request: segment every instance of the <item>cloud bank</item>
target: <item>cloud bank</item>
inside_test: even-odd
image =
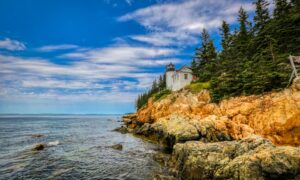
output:
[[[108,101],[128,102],[132,103],[136,97],[138,92],[148,87],[151,83],[160,73],[153,72],[153,69],[163,66],[170,62],[178,63],[180,59],[168,59],[170,55],[178,54],[180,51],[170,48],[148,47],[144,47],[125,45],[114,45],[114,46],[102,48],[84,48],[77,46],[72,46],[73,50],[71,52],[59,54],[57,59],[67,59],[72,60],[67,64],[58,64],[53,62],[49,59],[44,58],[22,57],[10,55],[0,55],[0,84],[1,88],[0,97],[36,98],[79,100],[103,100]],[[62,45],[54,48],[44,48],[49,46],[41,47],[47,50],[55,50]]]
[[[251,1],[227,0],[183,0],[175,2],[162,3],[139,9],[133,12],[128,13],[118,18],[118,21],[122,22],[131,21],[135,21],[150,31],[150,33],[142,35],[135,35],[129,36],[135,40],[151,44],[155,46],[160,46],[181,45],[188,44],[192,45],[197,43],[197,37],[203,28],[210,30],[218,28],[221,24],[222,20],[225,20],[229,23],[234,23],[236,20],[238,11],[241,6],[247,11],[253,11],[254,7]]]

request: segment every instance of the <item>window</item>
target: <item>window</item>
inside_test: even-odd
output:
[[[184,79],[187,80],[188,78],[188,74],[184,74]]]

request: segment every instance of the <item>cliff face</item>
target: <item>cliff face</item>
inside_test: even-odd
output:
[[[232,98],[228,100],[224,100],[218,104],[210,103],[209,91],[202,91],[201,93],[195,94],[184,90],[180,92],[175,92],[163,99],[156,102],[149,100],[148,105],[138,111],[134,117],[138,122],[145,123],[164,124],[164,121],[175,114],[181,117],[190,124],[201,127],[210,127],[204,130],[208,131],[212,129],[228,136],[232,139],[237,140],[242,139],[254,134],[262,136],[270,140],[275,144],[282,145],[300,145],[300,81],[299,79],[294,82],[292,87],[279,92],[272,92],[261,95],[243,96]],[[133,124],[130,126],[134,127],[136,125]]]
[[[135,114],[124,116],[123,121],[128,126],[120,129],[140,135],[159,142],[172,150],[171,158],[164,161],[170,168],[173,175],[170,179],[287,179],[300,179],[300,79],[296,79],[292,87],[279,92],[272,92],[261,95],[243,96],[237,97],[222,101],[219,104],[211,103],[208,91],[202,91],[201,93],[195,94],[185,90],[171,94],[165,98],[155,102],[149,100],[148,105],[141,109]],[[274,146],[277,145],[292,145],[297,147],[287,146]],[[163,179],[158,175],[158,179]]]

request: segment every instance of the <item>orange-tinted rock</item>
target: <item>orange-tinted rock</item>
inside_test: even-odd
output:
[[[165,98],[154,103],[151,98],[147,105],[138,111],[135,118],[144,123],[152,123],[158,121],[162,118],[175,114],[185,117],[185,119],[193,119],[193,121],[205,122],[212,121],[215,131],[221,132],[230,136],[234,139],[241,139],[254,134],[260,135],[271,140],[273,143],[278,144],[300,145],[300,87],[300,80],[295,80],[295,82],[290,89],[286,89],[279,92],[272,92],[261,95],[241,96],[224,100],[218,104],[210,103],[209,91],[203,91],[197,94],[193,94],[185,90],[179,92],[175,92],[169,95]]]

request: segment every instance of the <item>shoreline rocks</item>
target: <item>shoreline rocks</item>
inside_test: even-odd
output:
[[[234,97],[223,101],[218,104],[211,103],[208,90],[197,94],[193,94],[185,90],[173,93],[169,95],[164,99],[154,102],[150,99],[147,105],[134,114],[124,116],[123,120],[128,132],[153,140],[166,147],[171,151],[171,157],[167,161],[159,155],[153,157],[159,162],[171,168],[175,172],[174,179],[300,179],[300,81],[298,78],[290,88],[277,92],[271,92],[260,95]],[[163,176],[156,176],[155,179],[159,179]]]
[[[128,129],[124,126],[120,126],[122,127],[119,127],[113,130],[114,131],[122,133],[120,134],[124,134],[128,133]]]
[[[279,147],[274,146],[270,141],[257,136],[250,136],[252,137],[237,141],[229,141],[209,143],[205,143],[198,141],[192,141],[184,143],[179,143],[174,146],[171,163],[173,167],[177,170],[179,179],[258,179],[282,179],[300,177],[300,149],[296,147],[285,146]]]
[[[219,119],[215,117],[210,117],[200,121],[196,119],[191,119],[175,114],[159,120],[153,123],[144,123],[133,128],[126,128],[131,129],[132,133],[158,142],[170,150],[170,158],[159,153],[153,157],[155,161],[169,168],[173,175],[173,179],[251,179],[295,179],[300,178],[300,147],[284,146],[276,146],[269,140],[260,136],[250,134],[246,137],[239,140],[234,139],[227,130],[221,125],[219,121],[223,123],[224,119]],[[157,175],[153,179],[164,179],[163,175]],[[167,179],[172,179],[169,175]]]

